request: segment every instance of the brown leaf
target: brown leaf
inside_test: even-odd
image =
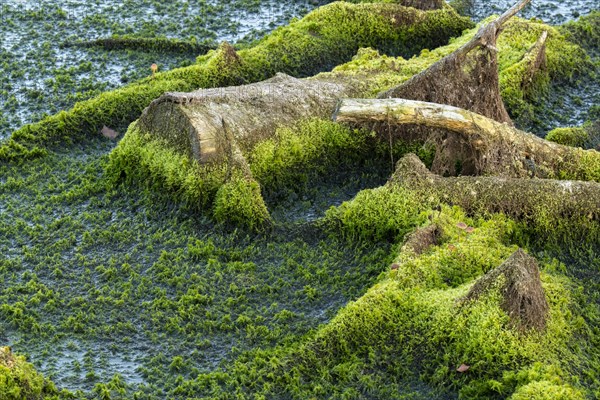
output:
[[[449,244],[448,247],[449,250],[454,251],[457,249],[456,246],[455,246],[451,244]]]
[[[464,230],[468,233],[470,233],[474,232],[475,228],[473,227],[468,227]]]
[[[456,226],[461,229],[464,230],[469,226],[463,222],[458,222]]]
[[[463,373],[467,372],[470,368],[470,366],[465,364],[461,364],[457,369],[457,372]]]
[[[391,265],[391,270],[398,270],[400,266],[399,264],[395,263]]]
[[[107,127],[108,126],[103,126],[102,130],[101,131],[102,135],[112,140],[116,139],[119,135],[120,134],[116,131],[112,129]]]

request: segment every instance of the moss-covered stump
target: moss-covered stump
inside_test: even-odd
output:
[[[9,347],[0,347],[0,397],[4,400],[23,400],[58,399],[59,392],[52,383],[44,379],[41,375],[37,373],[32,365],[26,362],[24,358],[13,354]]]
[[[241,86],[213,89],[207,89],[189,93],[168,93],[153,102],[144,112],[138,122],[138,126],[142,133],[147,133],[158,140],[165,141],[174,149],[200,162],[217,162],[226,160],[234,141],[245,150],[251,149],[257,143],[273,136],[279,126],[289,126],[302,119],[328,117],[334,109],[338,98],[355,93],[356,89],[346,82],[332,82],[306,79],[302,80],[283,74],[277,74],[274,78],[258,83]]]
[[[546,326],[546,321],[548,313],[548,305],[541,282],[539,268],[536,259],[526,254],[523,250],[519,249],[514,253],[502,264],[478,280],[471,288],[463,301],[475,301],[498,285],[503,299],[501,305],[503,309],[508,315],[514,325],[521,329],[532,329],[543,330]]]
[[[472,24],[468,19],[461,17],[449,6],[439,10],[424,11],[395,4],[354,4],[343,2],[336,2],[320,8],[300,20],[278,29],[250,47],[239,51],[239,63],[232,65],[227,57],[228,53],[220,49],[200,57],[195,65],[162,73],[77,104],[71,110],[47,117],[39,122],[27,125],[16,131],[0,148],[0,161],[12,161],[38,157],[46,154],[48,146],[82,139],[90,135],[95,135],[104,126],[122,131],[141,114],[142,110],[163,93],[173,91],[187,92],[202,88],[211,88],[259,81],[271,77],[279,71],[295,76],[308,76],[327,70],[350,59],[359,48],[370,46],[390,54],[412,55],[424,48],[434,48],[447,43],[450,38],[458,35]]]
[[[450,54],[410,79],[406,82],[379,95],[380,98],[399,98],[445,104],[466,109],[486,116],[499,122],[512,123],[501,98],[499,86],[498,75],[497,39],[505,23],[528,4],[530,0],[522,0],[497,19],[483,26],[471,40]]]
[[[335,116],[336,121],[354,126],[368,127],[389,132],[390,127],[412,124],[433,128],[440,128],[450,133],[441,136],[437,131],[422,131],[426,136],[419,139],[424,142],[433,141],[437,146],[436,157],[433,164],[435,172],[444,175],[492,175],[502,177],[532,177],[570,179],[600,182],[600,152],[592,150],[584,150],[556,144],[470,111],[459,108],[439,104],[399,99],[344,99],[338,106]],[[414,140],[412,131],[409,137],[404,137],[405,131],[401,130],[394,133],[404,140]]]
[[[398,162],[396,171],[387,185],[392,189],[399,188],[409,191],[427,203],[433,205],[444,203],[460,206],[469,212],[478,215],[490,215],[494,213],[502,213],[525,223],[526,227],[542,237],[551,237],[555,239],[565,237],[575,241],[580,240],[595,243],[600,242],[600,184],[595,182],[565,181],[542,179],[528,179],[488,177],[456,177],[444,178],[430,172],[415,155],[407,155]]]

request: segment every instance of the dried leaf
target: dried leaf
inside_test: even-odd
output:
[[[464,230],[468,233],[470,233],[474,232],[475,228],[473,227],[468,227]]]
[[[461,364],[457,369],[457,372],[463,373],[467,372],[470,368],[470,366],[465,364]]]
[[[398,270],[400,266],[399,264],[395,263],[391,265],[391,270]]]
[[[458,222],[456,226],[461,229],[463,230],[467,229],[468,225],[463,222]]]
[[[113,140],[117,138],[119,135],[120,134],[116,131],[112,129],[107,127],[108,126],[103,126],[102,130],[101,131],[102,135],[108,138]]]

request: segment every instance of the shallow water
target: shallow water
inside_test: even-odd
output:
[[[109,0],[82,1],[78,0],[0,0],[0,139],[7,136],[21,125],[41,119],[44,114],[52,114],[71,107],[76,101],[85,100],[102,92],[150,75],[150,65],[156,63],[162,71],[194,62],[196,54],[152,53],[128,50],[108,51],[97,48],[60,47],[66,41],[88,40],[125,34],[148,38],[163,36],[185,40],[193,38],[200,42],[207,40],[236,42],[241,39],[258,37],[295,17],[303,15],[323,2],[299,0],[284,4],[274,1],[251,2],[239,0],[224,3],[214,0],[199,3],[180,0],[161,2],[146,0],[135,0],[124,2]]]
[[[600,6],[597,0],[533,0],[519,15],[525,18],[538,18],[549,24],[558,25],[577,18],[581,15],[589,14],[592,10],[600,8]],[[492,14],[501,14],[515,4],[517,0],[493,0],[489,1],[477,0],[471,0],[471,6],[468,10],[467,14],[477,21],[481,20]]]

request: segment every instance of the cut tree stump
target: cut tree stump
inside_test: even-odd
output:
[[[531,134],[470,111],[446,105],[401,99],[345,99],[340,102],[333,118],[338,122],[369,128],[376,126],[398,126],[408,124],[423,126],[427,128],[441,128],[448,132],[450,136],[438,137],[435,130],[431,132],[423,131],[426,136],[418,138],[424,142],[432,142],[436,144],[436,154],[432,170],[442,176],[460,162],[462,175],[492,175],[500,177],[538,177],[542,178],[567,176],[574,179],[587,180],[597,180],[600,175],[600,153],[594,150],[584,150],[550,142]],[[448,145],[445,141],[452,141],[452,146]]]
[[[495,288],[499,289],[502,297],[501,307],[508,315],[512,325],[521,330],[535,329],[539,331],[545,329],[549,310],[549,306],[541,282],[540,273],[536,259],[526,254],[523,250],[519,249],[508,258],[505,262],[482,277],[474,284],[468,293],[459,303],[464,303],[471,300],[476,300],[486,293]]]
[[[268,80],[247,85],[213,89],[204,89],[189,93],[167,93],[151,103],[144,111],[138,123],[142,132],[150,134],[155,139],[163,140],[172,147],[202,163],[220,161],[228,158],[232,153],[231,148],[237,146],[242,149],[252,148],[256,143],[272,136],[278,127],[291,124],[301,119],[330,117],[339,98],[356,92],[355,87],[347,82],[329,80],[299,79],[281,73]]]

